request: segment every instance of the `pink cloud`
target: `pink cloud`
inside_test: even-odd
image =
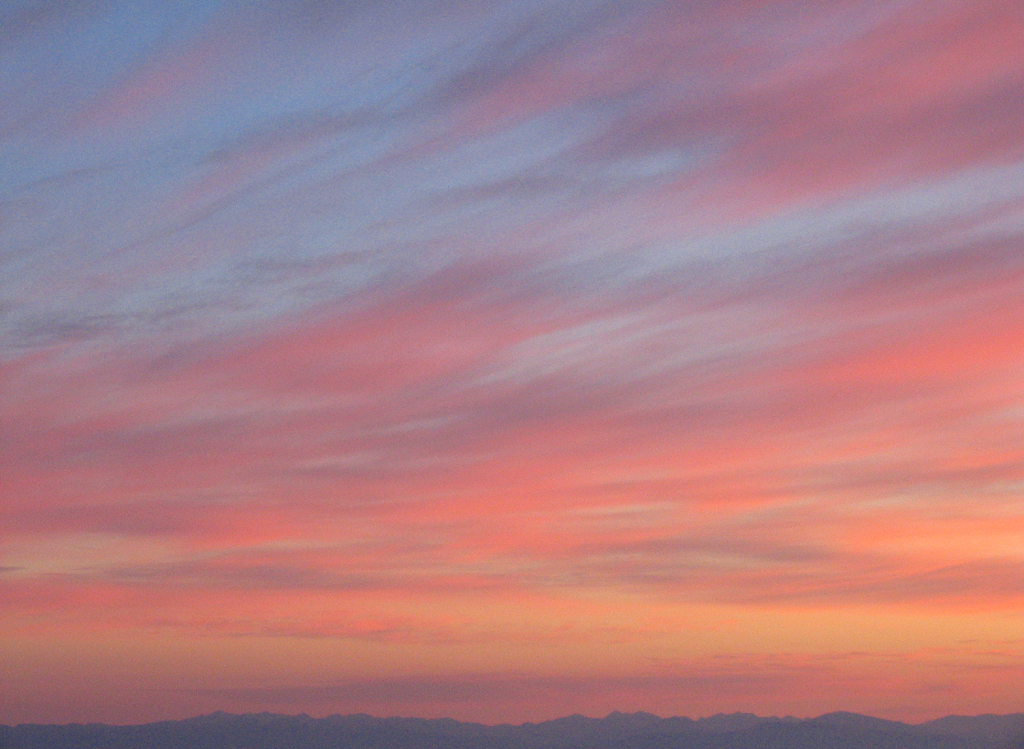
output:
[[[159,135],[173,117],[194,150],[151,179],[95,179],[23,177],[32,212],[0,205],[23,289],[0,320],[13,334],[2,364],[0,627],[55,659],[76,636],[108,643],[125,660],[179,641],[206,655],[266,646],[268,662],[189,693],[188,711],[230,703],[252,709],[401,710],[492,719],[633,707],[677,712],[684,697],[697,710],[824,711],[837,706],[904,717],[946,710],[957,678],[975,705],[1007,706],[1019,653],[957,646],[955,630],[979,621],[998,636],[1020,611],[1024,577],[1017,492],[1024,473],[1019,400],[1024,337],[1018,216],[1020,25],[994,4],[739,3],[711,7],[698,18],[676,3],[492,32],[505,45],[444,47],[466,18],[423,36],[405,20],[371,73],[341,60],[313,82],[277,58],[287,39],[253,50],[247,24],[226,20],[128,70],[72,123],[77,134]],[[226,101],[223,87],[250,77],[256,54],[296,73],[296,91],[268,88],[294,117],[260,112],[202,134],[184,121]],[[738,654],[772,617],[798,616],[819,653]],[[910,622],[952,650],[882,647],[888,621]],[[382,670],[321,679],[326,651],[369,660]],[[156,688],[179,695],[195,672],[154,665]],[[863,632],[830,631],[822,617],[879,613]],[[335,51],[308,27],[294,48],[322,63]],[[586,658],[520,673],[508,664],[554,657],[586,646]],[[26,665],[18,673],[38,710],[45,687]],[[98,705],[85,677],[68,703]],[[718,654],[681,653],[680,634]],[[849,653],[860,635],[874,642],[872,653]],[[132,702],[123,713],[134,719],[156,709]],[[111,184],[139,190],[121,205]]]
[[[114,82],[74,116],[70,124],[71,134],[103,134],[122,133],[129,129],[138,130],[157,119],[185,111],[194,111],[202,99],[223,86],[225,77],[235,72],[239,63],[251,50],[243,25],[221,21],[212,23],[198,35],[178,45],[168,45],[151,51],[141,64]]]

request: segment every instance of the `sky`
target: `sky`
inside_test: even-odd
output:
[[[213,712],[362,713],[512,722],[637,710],[694,717],[736,711],[805,717],[839,709],[916,722],[951,713],[1019,712],[1024,655],[1024,12],[1008,0],[323,0],[228,1],[5,0],[0,7],[0,599],[0,723],[94,721],[133,723]]]

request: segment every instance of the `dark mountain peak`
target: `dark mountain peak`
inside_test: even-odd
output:
[[[555,725],[569,725],[580,726],[588,723],[597,721],[598,719],[585,716],[579,713],[543,722],[535,725],[544,725],[548,724]]]
[[[695,720],[680,717],[662,718],[647,712],[624,713],[616,710],[603,718],[592,718],[577,714],[535,724],[489,726],[450,719],[382,718],[361,714],[316,719],[304,714],[292,716],[264,712],[241,715],[219,712],[184,720],[125,726],[96,724],[0,726],[0,747],[7,749],[280,749],[284,747],[310,749],[522,749],[777,749],[968,749],[1024,749],[1024,715],[949,716],[917,726],[848,712],[835,712],[809,719],[761,717],[748,713],[719,714]]]
[[[985,714],[974,716],[951,715],[920,724],[918,728],[932,733],[1005,743],[1009,742],[1024,747],[1024,712],[1006,715]]]
[[[812,719],[811,722],[822,724],[850,726],[873,729],[886,728],[910,728],[907,724],[845,711],[837,711],[835,712],[827,713]]]
[[[208,723],[237,720],[245,716],[230,713],[223,711],[215,711],[215,712],[186,719],[183,721],[160,721],[163,723],[182,722],[199,723]]]

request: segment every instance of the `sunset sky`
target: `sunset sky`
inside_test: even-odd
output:
[[[840,709],[917,722],[950,713],[1021,712],[1024,675],[1024,6],[1015,0],[336,0],[200,1],[4,0],[0,12],[0,723],[91,721],[130,723],[213,712],[364,713],[511,722],[635,710],[694,717],[724,712],[809,716]]]

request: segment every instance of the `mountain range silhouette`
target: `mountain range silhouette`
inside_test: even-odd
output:
[[[220,712],[194,718],[137,725],[76,724],[0,726],[0,749],[1024,749],[1024,714],[964,716],[953,715],[920,724],[909,724],[845,712],[834,712],[810,719],[762,717],[747,713],[721,714],[696,720],[684,717],[661,718],[649,713],[613,713],[602,719],[574,715],[544,722],[492,726],[449,719],[378,718],[363,714],[318,718],[264,713],[239,715]]]

